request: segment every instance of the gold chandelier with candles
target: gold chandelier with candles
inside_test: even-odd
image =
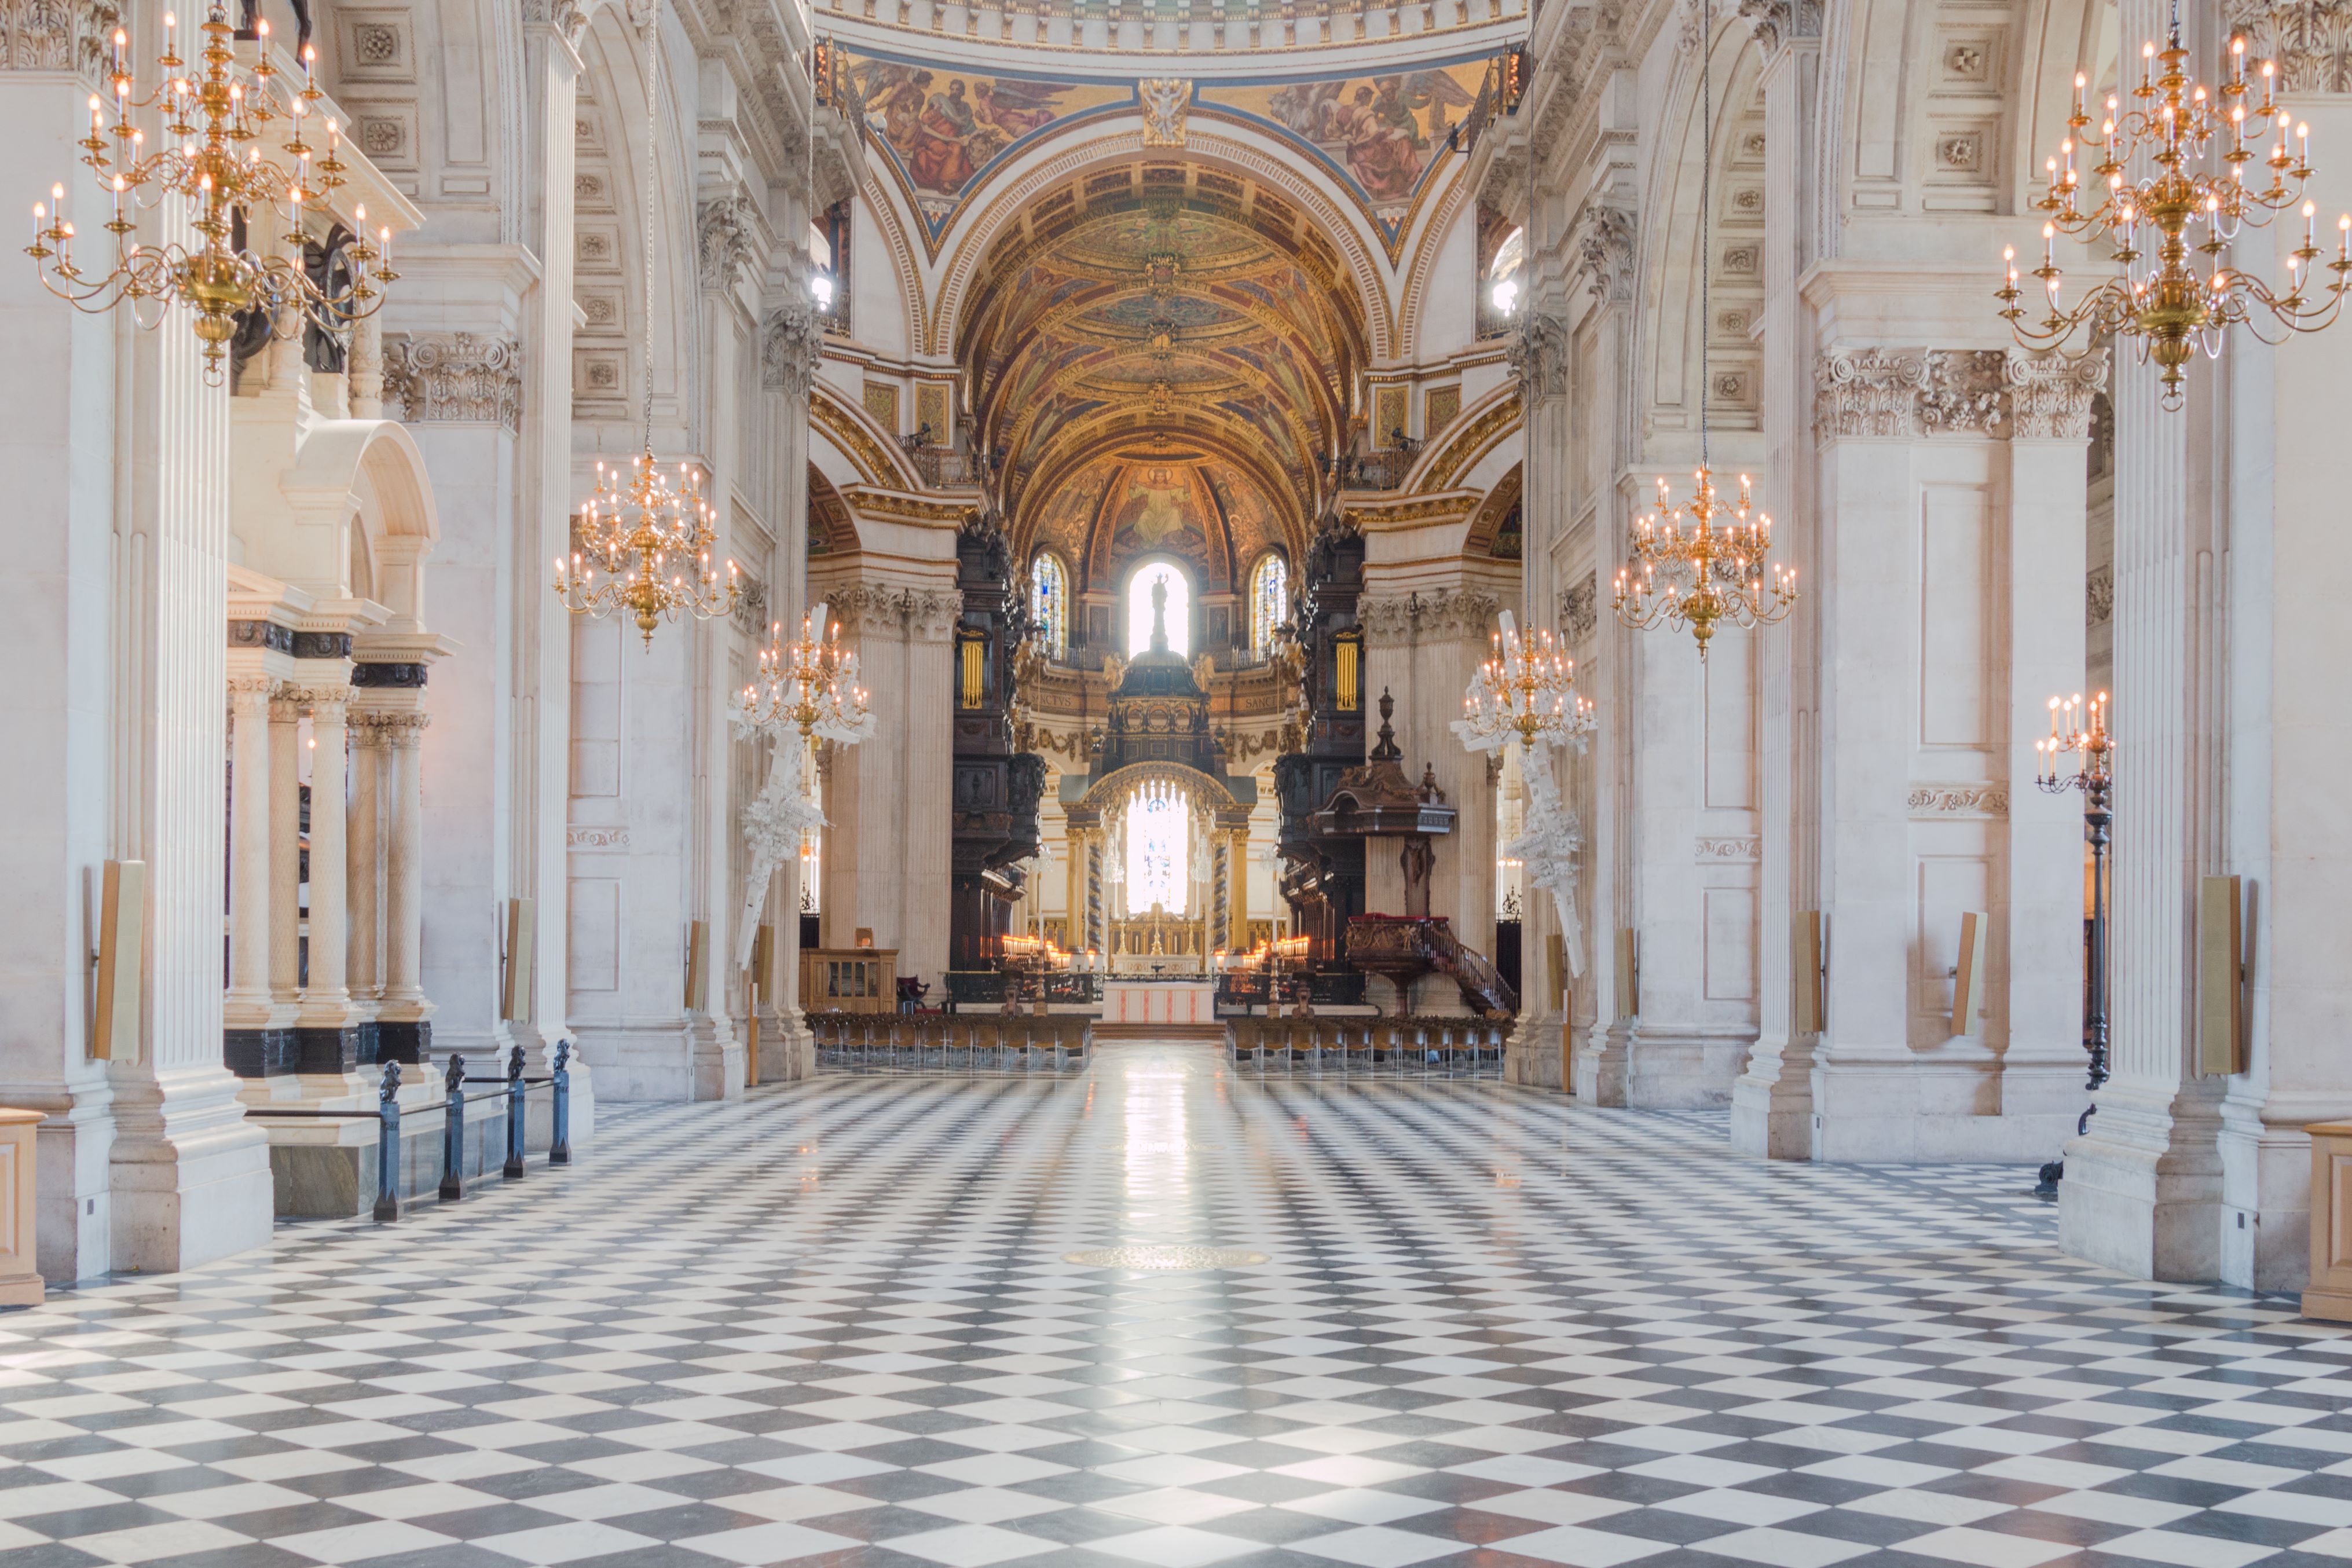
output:
[[[268,22],[257,22],[257,44],[251,65],[237,62],[233,26],[223,5],[212,4],[200,26],[196,69],[177,54],[177,17],[165,12],[159,80],[142,94],[128,61],[126,31],[112,31],[106,75],[110,104],[92,94],[83,160],[109,198],[111,253],[102,271],[77,261],[62,183],[34,211],[34,243],[26,248],[44,286],[79,309],[97,314],[128,302],[142,327],[157,327],[174,304],[188,307],[203,350],[206,382],[218,384],[226,350],[245,321],[258,320],[276,336],[291,337],[310,323],[332,332],[382,308],[382,285],[394,280],[387,226],[369,244],[363,205],[352,214],[358,231],[341,252],[350,264],[349,280],[328,288],[313,281],[304,264],[313,222],[331,238],[339,221],[328,200],[346,182],[339,123],[316,109],[323,95],[313,83],[314,48],[303,47],[301,88],[287,89],[271,59]],[[136,242],[135,213],[170,196],[186,203],[195,244]],[[284,225],[282,254],[258,254],[248,245],[247,226],[266,215]],[[131,117],[152,109],[163,115],[164,144],[152,148]],[[322,134],[322,149],[305,140]]]
[[[726,562],[724,578],[709,560],[717,531],[713,510],[700,493],[699,476],[686,462],[678,464],[679,488],[674,489],[654,456],[652,441],[656,145],[649,145],[644,163],[644,451],[632,459],[625,485],[618,469],[598,462],[596,486],[574,523],[575,550],[555,561],[554,592],[568,611],[593,617],[624,611],[632,616],[648,649],[657,624],[687,613],[703,620],[732,612],[740,599],[740,585],[735,563]],[[658,142],[658,75],[653,8],[644,25],[648,143]]]
[[[2165,47],[2143,44],[2141,79],[2126,110],[2110,94],[2096,145],[2086,144],[2085,77],[2075,77],[2074,106],[2059,154],[2045,160],[2049,188],[2037,205],[2045,214],[2042,264],[2029,274],[2042,281],[2048,313],[2029,324],[2013,247],[2005,248],[2006,280],[1998,296],[2019,342],[2034,349],[2057,349],[2078,332],[2109,330],[2137,340],[2141,359],[2157,363],[2166,408],[2181,406],[2184,366],[2197,351],[2218,358],[2230,327],[2242,325],[2269,344],[2323,328],[2338,316],[2352,268],[2352,214],[2338,217],[2338,252],[2320,281],[2313,202],[2306,198],[2309,129],[2275,103],[2276,62],[2260,65],[2261,103],[2250,109],[2244,37],[2231,40],[2231,77],[2213,92],[2189,79],[2176,2]],[[2299,205],[2305,223],[2304,243],[2288,257],[2284,291],[2222,259],[2236,234]],[[2063,301],[2054,244],[2060,235],[2106,237],[2120,270],[2070,306]],[[2077,159],[2095,155],[2097,206],[2085,211]],[[2150,171],[2137,179],[2125,173],[2135,163]]]
[[[687,612],[703,619],[732,611],[741,589],[734,562],[726,563],[724,581],[709,558],[716,530],[712,510],[700,492],[699,477],[688,463],[679,463],[677,489],[655,459],[648,437],[647,450],[632,459],[625,485],[617,468],[598,462],[595,489],[574,521],[575,548],[569,559],[557,558],[554,588],[561,601],[571,613],[594,616],[623,611],[632,616],[647,647],[658,623]]]
[[[1657,478],[1658,510],[1636,519],[1633,546],[1636,567],[1618,573],[1613,606],[1622,624],[1644,630],[1660,625],[1689,626],[1703,660],[1718,626],[1748,627],[1777,622],[1790,612],[1796,599],[1794,570],[1768,563],[1772,521],[1768,514],[1752,512],[1749,476],[1740,475],[1738,505],[1727,509],[1718,499],[1708,468],[1696,468],[1694,495],[1687,506],[1672,506],[1666,479]]]
[[[1665,478],[1657,478],[1657,510],[1635,519],[1634,565],[1616,574],[1612,605],[1619,623],[1634,629],[1688,626],[1704,663],[1712,637],[1720,626],[1748,627],[1778,622],[1790,612],[1796,600],[1795,572],[1769,562],[1771,519],[1751,510],[1748,476],[1741,475],[1738,504],[1727,512],[1718,500],[1710,470],[1710,400],[1711,267],[1701,264],[1700,459],[1692,499],[1686,506],[1673,506]],[[1700,222],[1711,230],[1712,120],[1711,38],[1700,42],[1702,114]],[[1703,236],[1702,256],[1712,255],[1711,237]]]
[[[1540,741],[1565,742],[1591,732],[1596,726],[1592,702],[1575,691],[1574,661],[1558,649],[1549,630],[1523,637],[1507,610],[1501,615],[1502,628],[1493,635],[1494,658],[1483,662],[1465,695],[1465,717],[1453,727],[1473,750],[1487,750],[1516,738],[1525,750]]]
[[[821,603],[804,617],[799,637],[787,644],[781,637],[781,622],[772,626],[771,645],[761,653],[758,678],[741,690],[732,706],[739,729],[777,734],[794,729],[803,741],[824,739],[852,745],[870,736],[876,727],[866,691],[859,685],[856,655],[840,644],[838,622],[827,624],[827,606]]]

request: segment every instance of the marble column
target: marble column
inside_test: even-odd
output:
[[[424,904],[422,881],[425,855],[421,758],[422,735],[430,720],[424,712],[406,711],[373,716],[385,758],[384,844],[383,860],[384,961],[378,1024],[380,1052],[384,1058],[422,1063],[430,1060],[430,1019],[435,1010],[422,987],[421,963]]]
[[[231,936],[228,987],[224,1001],[225,1025],[231,1029],[265,1027],[269,1009],[270,907],[269,710],[278,682],[267,675],[233,677],[229,682],[232,713],[231,856]]]
[[[777,565],[772,603],[789,637],[799,616],[811,608],[807,573],[809,401],[822,358],[823,329],[807,298],[805,280],[796,286],[795,297],[769,314],[761,326],[761,381],[771,443],[771,492],[779,521]],[[772,1041],[763,1023],[761,1080],[780,1081],[810,1076],[814,1070],[814,1043],[803,1017],[799,992],[802,881],[808,869],[795,854],[780,866],[773,902],[776,920]]]
[[[349,911],[347,900],[348,687],[321,684],[303,689],[311,721],[310,888],[307,954],[308,974],[296,1030],[299,1071],[308,1075],[349,1074],[358,1068],[358,1016],[348,989]]]
[[[136,1058],[109,1062],[116,1133],[109,1156],[113,1206],[110,1250],[114,1268],[155,1273],[181,1270],[268,1241],[274,1214],[266,1134],[245,1121],[237,1079],[224,1067],[222,921],[226,897],[223,814],[229,442],[226,387],[205,383],[200,343],[177,317],[147,332],[117,315],[121,363],[131,391],[120,403],[115,448],[118,484],[116,689],[109,710],[121,717],[110,762],[116,816],[112,857],[146,862],[148,896],[142,1037]],[[152,243],[189,238],[185,205],[168,199],[142,216],[142,239]],[[152,23],[142,24],[142,54],[156,45]]]
[[[1818,840],[1813,739],[1818,733],[1819,624],[1812,514],[1811,346],[1814,328],[1797,282],[1812,261],[1822,194],[1814,177],[1822,44],[1820,37],[1793,36],[1808,9],[1800,5],[1772,16],[1757,33],[1767,58],[1760,83],[1770,157],[1765,168],[1761,413],[1766,447],[1758,504],[1776,519],[1775,547],[1797,572],[1802,596],[1791,616],[1759,647],[1758,1037],[1732,1092],[1731,1145],[1739,1153],[1779,1159],[1808,1159],[1811,1151],[1811,1070],[1819,1031],[1797,1028],[1792,921],[1800,910],[1818,910],[1821,892],[1812,857]]]
[[[370,714],[350,715],[350,801],[346,821],[345,887],[349,925],[347,983],[352,1000],[365,1010],[382,995],[383,981],[380,931],[383,912],[380,900],[383,845],[381,841],[381,783],[386,762],[385,737]]]
[[[269,790],[269,928],[268,985],[271,1001],[283,1016],[290,1016],[299,1003],[300,941],[300,723],[304,710],[297,688],[281,684],[269,706],[268,786]]]

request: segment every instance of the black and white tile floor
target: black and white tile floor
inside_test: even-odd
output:
[[[0,1568],[64,1565],[691,1568],[787,1563],[880,1568],[1333,1568],[1704,1565],[2303,1565],[2352,1561],[2352,1335],[2296,1321],[2287,1301],[2131,1282],[2063,1258],[2021,1171],[1769,1167],[1727,1155],[1718,1117],[1594,1112],[1489,1085],[1238,1083],[1208,1048],[1118,1047],[1074,1082],[835,1079],[713,1105],[609,1114],[580,1165],[389,1227],[340,1224],[282,1228],[272,1248],[178,1277],[123,1280],[0,1320]],[[1120,1270],[1065,1262],[1069,1252],[1151,1243],[1234,1248],[1266,1259],[1211,1271]]]

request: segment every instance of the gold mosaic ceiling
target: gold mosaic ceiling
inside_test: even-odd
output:
[[[1323,454],[1344,447],[1365,342],[1360,309],[1334,249],[1288,203],[1248,182],[1192,165],[1142,164],[1093,174],[1034,203],[1018,228],[998,243],[982,271],[958,357],[971,370],[982,447],[1001,462],[1001,500],[1023,552],[1049,542],[1096,583],[1134,552],[1129,542],[1175,531],[1166,507],[1197,506],[1204,533],[1202,564],[1215,579],[1243,569],[1269,543],[1297,551],[1318,508]],[[1156,510],[1138,494],[1176,497]],[[1136,529],[1138,504],[1151,519]]]

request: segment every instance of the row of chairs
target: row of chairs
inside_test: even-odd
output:
[[[811,1013],[819,1068],[855,1074],[887,1073],[1024,1076],[1080,1072],[1087,1063],[1091,1019],[1082,1016],[990,1016],[971,1015],[923,1016]]]
[[[1226,1024],[1229,1057],[1239,1069],[1263,1077],[1276,1075],[1454,1078],[1498,1077],[1502,1071],[1507,1024],[1470,1018],[1391,1019],[1273,1017],[1232,1019]]]

